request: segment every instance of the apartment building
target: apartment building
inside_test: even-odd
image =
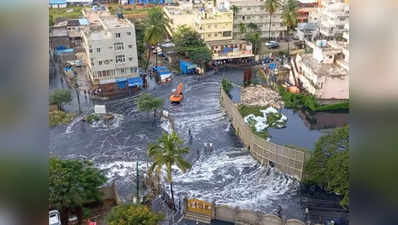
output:
[[[89,29],[82,31],[82,44],[86,54],[86,61],[88,74],[94,88],[99,89],[105,93],[111,94],[117,92],[129,91],[128,89],[134,87],[142,86],[142,80],[139,76],[138,67],[137,49],[134,24],[123,18],[112,16],[107,10],[85,9],[82,12],[89,22]]]
[[[246,32],[254,32],[248,28],[251,22],[257,26],[257,31],[259,31],[262,38],[269,38],[269,15],[266,11],[264,7],[264,1],[258,0],[229,0],[228,5],[231,9],[235,5],[238,9],[234,17],[234,25],[233,29],[234,39],[243,39],[246,34],[241,32],[244,25]],[[281,17],[281,11],[279,10],[274,13],[271,19],[271,38],[276,39],[285,37],[285,33],[287,30],[286,26],[284,26]]]
[[[307,23],[309,15],[314,11],[316,11],[318,7],[318,0],[297,0],[298,4],[297,17],[298,23]]]
[[[318,9],[320,10],[319,14],[320,32],[323,37],[330,38],[334,38],[338,36],[342,36],[345,31],[345,24],[349,23],[349,5],[341,0],[326,0],[322,2],[322,8]]]
[[[178,6],[164,6],[163,9],[164,12],[169,21],[168,27],[166,27],[168,33],[171,37],[173,36],[173,32],[177,30],[179,26],[184,26],[190,27],[194,30],[194,19],[196,15],[194,11],[193,4],[191,3],[180,3],[180,5]]]
[[[228,40],[232,40],[233,26],[233,15],[232,10],[226,9],[225,8],[219,9],[213,7],[211,8],[203,8],[195,11],[196,14],[194,20],[194,29],[199,33],[201,37],[205,42],[218,41]]]

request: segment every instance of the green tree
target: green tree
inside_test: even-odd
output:
[[[55,104],[59,107],[58,108],[62,110],[63,109],[63,105],[68,103],[71,102],[72,99],[70,90],[66,89],[58,89],[56,90],[50,94],[49,99],[50,104]]]
[[[160,139],[155,143],[149,145],[148,152],[148,156],[154,161],[149,169],[150,177],[154,171],[160,176],[161,171],[162,167],[166,167],[167,179],[170,185],[170,190],[172,197],[173,207],[174,205],[174,197],[172,177],[172,166],[175,165],[184,173],[193,166],[183,158],[183,155],[189,152],[189,148],[181,146],[183,142],[178,136],[175,132],[168,135],[164,133]]]
[[[154,113],[154,119],[156,118],[156,114],[157,110],[163,107],[164,101],[163,99],[154,97],[150,94],[146,93],[138,97],[137,104],[138,110],[144,112],[148,112],[153,111]]]
[[[269,16],[269,41],[271,38],[271,20],[274,13],[281,7],[281,3],[280,0],[265,0],[265,4],[264,7],[267,12],[268,12]]]
[[[128,205],[120,205],[113,208],[107,216],[106,218],[109,224],[110,225],[157,225],[165,217],[161,214],[158,214],[151,211],[147,206],[139,205],[134,205],[130,204]]]
[[[235,6],[237,5],[232,5],[231,7],[233,14],[234,18],[236,16],[239,11],[239,7]]]
[[[81,224],[82,216],[83,212],[82,208],[83,204],[98,202],[102,201],[102,192],[99,191],[99,187],[106,183],[106,178],[102,172],[93,166],[91,162],[87,161],[71,160],[61,160],[57,158],[49,158],[49,204],[50,208],[54,208],[60,210],[61,216],[62,224],[67,224],[70,210],[75,210],[78,216],[79,224]]]
[[[310,160],[305,163],[305,174],[304,183],[314,184],[327,191],[338,193],[342,195],[344,199],[339,203],[344,207],[349,207],[349,131],[349,126],[335,129],[333,133],[321,137],[316,144],[314,152]]]
[[[251,22],[250,22],[247,27],[249,28],[251,32],[253,32],[257,31],[258,27],[257,25]]]
[[[282,20],[284,25],[287,26],[288,47],[288,55],[290,58],[290,47],[289,43],[290,39],[290,33],[297,25],[297,13],[298,5],[297,0],[287,0],[283,7],[282,12]]]
[[[144,42],[146,43],[147,51],[147,60],[145,68],[146,71],[147,69],[149,64],[150,58],[150,54],[151,46],[157,45],[157,44],[167,36],[167,32],[168,20],[165,16],[161,8],[159,7],[153,7],[155,8],[151,8],[148,12],[148,16],[145,22]]]
[[[241,23],[239,25],[239,32],[243,34],[245,34],[247,31],[245,24]]]
[[[177,53],[182,54],[190,58],[194,62],[198,64],[202,65],[210,61],[212,57],[212,53],[205,43],[200,37],[200,34],[189,27],[185,26],[180,26],[174,34],[173,36],[173,40],[176,46]]]
[[[252,45],[253,50],[253,54],[257,54],[257,52],[259,47],[260,37],[260,33],[258,32],[250,32],[252,33],[247,33],[246,36],[246,40],[248,40]]]

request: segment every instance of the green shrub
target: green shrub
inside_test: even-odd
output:
[[[345,110],[349,110],[349,101],[335,104],[321,105],[320,105],[315,97],[316,96],[311,95],[301,94],[294,94],[289,92],[283,87],[279,86],[278,90],[287,108],[300,109],[307,109],[311,111],[326,111]]]
[[[49,112],[49,124],[51,127],[68,124],[72,121],[75,116],[76,115],[72,113],[68,113],[61,111],[55,111],[53,112]]]
[[[222,84],[223,89],[228,95],[231,90],[233,86],[232,85],[231,81],[228,80],[224,78],[223,77]]]
[[[99,121],[100,119],[100,117],[96,114],[93,113],[93,114],[88,115],[86,119],[87,122],[90,123],[94,122],[95,121]]]

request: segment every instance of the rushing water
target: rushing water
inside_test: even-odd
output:
[[[204,78],[200,80],[190,76],[176,76],[171,83],[161,86],[153,85],[146,91],[165,99],[165,108],[175,120],[175,128],[180,137],[184,138],[184,143],[190,147],[191,152],[185,156],[193,165],[192,169],[186,174],[182,174],[176,169],[174,178],[176,195],[182,194],[233,206],[270,212],[280,205],[283,209],[283,214],[290,218],[303,218],[303,214],[297,195],[298,184],[295,180],[273,168],[260,167],[257,163],[244,149],[239,139],[234,133],[230,123],[219,104],[219,93],[220,85],[223,75],[237,84],[242,84],[243,76],[241,71],[234,69],[225,71]],[[146,152],[146,146],[161,136],[162,132],[170,132],[171,127],[167,120],[153,120],[153,114],[138,112],[136,105],[136,96],[122,99],[109,101],[100,104],[105,104],[108,112],[116,116],[108,125],[101,122],[91,125],[82,121],[83,116],[77,118],[69,125],[50,129],[50,153],[65,159],[87,159],[92,161],[100,168],[105,170],[109,178],[115,181],[123,199],[129,200],[135,189],[136,162],[138,161],[140,173],[146,170],[148,163]],[[283,113],[289,117],[287,130],[271,131],[272,140],[280,144],[293,144],[304,147],[311,147],[321,133],[310,135],[311,131],[304,124],[303,120],[295,119],[287,112]],[[168,98],[171,91],[180,82],[184,82],[184,101],[178,105],[169,104]],[[212,143],[212,151],[208,152],[205,143]],[[191,130],[193,138],[189,141],[188,130]]]

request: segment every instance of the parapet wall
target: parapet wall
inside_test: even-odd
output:
[[[253,133],[251,129],[244,121],[239,111],[232,101],[221,87],[220,101],[227,115],[231,120],[233,126],[236,131],[236,133],[244,144],[250,151],[253,157],[263,165],[266,165],[271,162],[275,167],[289,175],[299,180],[301,180],[303,176],[303,169],[305,160],[309,158],[309,154],[303,151],[276,144],[269,142]]]

